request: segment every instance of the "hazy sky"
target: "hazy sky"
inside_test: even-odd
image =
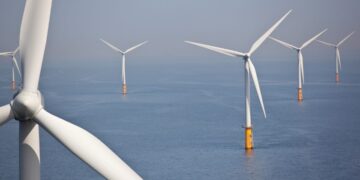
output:
[[[213,53],[184,43],[184,39],[207,43],[241,51],[247,51],[253,42],[276,21],[290,9],[294,10],[272,35],[293,44],[299,45],[325,28],[330,29],[321,39],[332,42],[337,42],[353,30],[358,31],[343,47],[342,56],[354,59],[360,55],[360,0],[305,0],[299,1],[277,0],[179,0],[64,0],[54,0],[46,54],[46,59],[67,60],[115,58],[116,54],[100,42],[98,38],[103,38],[123,49],[148,39],[150,43],[135,52],[133,56],[162,60],[198,57],[219,57]],[[19,31],[25,0],[0,0],[0,51],[15,49],[18,43]],[[268,40],[256,53],[256,57],[269,57],[273,59],[294,56],[293,52],[282,47]],[[319,58],[326,58],[335,56],[333,50],[318,44],[314,44],[308,47],[303,54]]]

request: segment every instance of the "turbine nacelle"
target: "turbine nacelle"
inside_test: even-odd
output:
[[[243,56],[242,57],[245,61],[249,60],[251,55],[248,53],[247,53]]]
[[[36,93],[22,90],[15,94],[13,99],[10,104],[16,120],[23,121],[31,120],[44,106],[44,100],[42,95],[39,90]]]

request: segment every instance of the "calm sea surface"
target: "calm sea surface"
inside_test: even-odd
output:
[[[224,59],[213,59],[173,60],[158,62],[152,64],[147,60],[128,61],[127,70],[128,96],[121,96],[120,62],[116,59],[75,63],[54,61],[45,63],[41,79],[41,90],[44,96],[47,110],[90,131],[102,140],[145,179],[162,180],[227,180],[246,179],[255,180],[272,179],[276,180],[303,179],[311,180],[360,179],[360,59],[344,61],[340,84],[334,83],[334,60],[305,61],[304,101],[300,103],[296,102],[297,70],[295,59],[277,61],[253,59],[258,72],[268,118],[263,117],[253,86],[252,87],[252,111],[255,148],[253,153],[245,153],[244,148],[244,80],[243,64],[240,60]],[[103,178],[66,149],[45,131],[41,129],[41,154],[42,180],[94,180]],[[18,179],[18,121],[11,121],[0,128],[0,180]],[[4,61],[0,65],[0,105],[8,103],[12,94],[9,88],[11,64]]]

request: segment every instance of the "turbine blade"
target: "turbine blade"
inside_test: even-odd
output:
[[[22,180],[28,179],[35,180],[39,180],[41,179],[40,174],[40,150],[39,129],[39,125],[37,124],[33,121],[19,121],[19,167],[20,165],[19,171],[20,169],[19,179]]]
[[[256,70],[251,60],[252,59],[248,59],[248,60],[250,71],[254,84],[261,106],[265,119],[266,117],[266,113],[264,105],[261,91],[257,75]]]
[[[18,46],[13,53],[14,53],[14,57],[16,54],[20,49],[20,47]]]
[[[146,42],[143,42],[130,48],[125,51],[125,53],[126,53],[130,52],[139,47],[147,43],[149,41],[144,41]]]
[[[11,106],[9,104],[7,105],[1,106],[0,109],[0,126],[7,122],[8,121],[14,118],[13,111],[12,113]]]
[[[355,33],[355,31],[351,33],[338,43],[337,46],[340,46],[342,44]]]
[[[185,41],[186,43],[194,45],[200,47],[208,49],[225,55],[235,57],[244,57],[245,55],[245,53],[240,52],[236,51],[223,48],[213,46],[199,43],[189,41]]]
[[[253,52],[255,52],[258,47],[269,37],[272,33],[280,24],[291,12],[293,10],[290,10],[268,30],[256,41],[255,42],[251,47],[249,51],[250,56]]]
[[[142,178],[138,175],[127,165],[111,150],[97,138],[85,130],[60,118],[53,115],[43,109],[34,117],[36,122],[53,136],[73,153],[95,170],[107,179],[132,180],[137,180]]]
[[[21,25],[20,35],[20,39],[19,43],[21,52],[21,61],[23,64],[23,73],[24,77],[23,86],[25,90],[33,92],[37,92],[43,59],[46,45],[49,24],[51,12],[52,0],[26,0],[25,7],[23,17]]]
[[[269,36],[269,40],[270,39],[286,47],[290,49],[294,49],[295,50],[300,49],[290,44],[280,40],[273,37]]]
[[[325,45],[332,47],[336,47],[336,45],[334,44],[329,43],[319,40],[315,40],[318,42]]]
[[[301,47],[301,49],[304,48],[310,44],[314,41],[320,36],[328,30],[326,29],[324,30],[310,39],[304,43]]]
[[[18,72],[20,78],[22,81],[22,77],[21,72],[16,59],[14,55],[12,59]]]
[[[100,39],[102,42],[112,49],[123,54],[125,53],[118,48],[106,41],[102,39]]]
[[[1,54],[0,52],[0,56],[9,56],[13,53],[11,52],[2,52]]]

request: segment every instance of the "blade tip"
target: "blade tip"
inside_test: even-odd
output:
[[[286,14],[286,16],[290,14],[293,10],[294,9],[290,9]]]
[[[104,39],[100,38],[99,40],[104,43],[106,42]]]
[[[184,41],[184,42],[189,44],[196,45],[196,43],[191,41]]]

